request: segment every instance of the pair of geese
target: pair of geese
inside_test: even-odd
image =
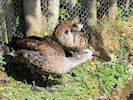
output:
[[[84,35],[82,31],[81,33],[81,29],[83,28],[83,25],[79,23],[75,23],[73,24],[69,22],[66,22],[59,24],[56,28],[52,38],[45,37],[45,38],[34,37],[34,36],[21,39],[12,41],[11,44],[11,45],[16,51],[19,54],[24,58],[25,58],[27,62],[28,62],[33,66],[27,66],[29,67],[31,71],[36,72],[42,75],[45,75],[46,77],[46,83],[47,85],[48,76],[49,74],[56,75],[60,75],[67,72],[71,69],[75,67],[81,63],[89,59],[93,58],[94,54],[95,56],[94,52],[88,49],[84,49],[86,44],[85,39],[83,36]],[[66,57],[65,51],[64,51],[63,47],[67,48],[71,48],[75,51],[77,51],[77,53],[71,57]],[[33,81],[33,89],[35,89],[35,84]]]

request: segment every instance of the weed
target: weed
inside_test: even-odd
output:
[[[61,8],[60,7],[59,13],[59,17],[61,21],[67,21],[67,18],[70,17],[68,13],[67,13],[65,9]]]
[[[126,81],[128,77],[128,72],[124,65],[123,65],[119,63],[113,62],[115,61],[108,62],[104,62],[96,61],[97,69],[92,71],[91,72],[91,73],[98,81],[100,85],[101,89],[104,93],[106,93],[116,90],[118,88],[123,87],[123,86]]]
[[[114,53],[116,54],[118,59],[119,59],[119,63],[121,63],[127,65],[127,61],[128,51],[130,49],[128,43],[126,42],[128,41],[124,39],[120,39],[120,45],[119,50]]]

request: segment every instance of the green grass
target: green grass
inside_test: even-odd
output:
[[[32,75],[31,73],[24,63],[20,62],[20,59],[16,59],[16,60],[11,58],[10,60],[14,60],[12,64],[7,63],[6,67],[5,65],[5,70],[8,76],[6,77],[6,81],[8,81],[4,84],[0,84],[0,100],[51,100],[96,100],[97,97],[104,93],[108,93],[114,91],[119,88],[123,87],[124,85],[127,81],[128,75],[132,73],[132,72],[129,73],[128,69],[125,67],[127,66],[126,62],[127,52],[126,48],[128,47],[127,42],[125,39],[120,39],[120,50],[119,50],[113,54],[113,57],[112,61],[108,62],[103,62],[96,59],[92,61],[87,61],[78,66],[68,73],[62,75],[62,77],[58,78],[54,78],[51,76],[49,80],[50,84],[55,84],[56,82],[56,85],[52,86],[51,89],[54,89],[60,91],[60,92],[51,93],[46,91],[43,87],[41,87],[44,83],[43,79],[38,76],[40,78],[36,81],[41,91],[42,92],[36,92],[34,93],[30,90],[31,86],[30,84],[32,80]],[[112,31],[117,31],[120,35],[121,38],[123,38],[121,34],[125,34],[127,32],[123,29],[125,28],[117,27]],[[0,71],[3,71],[3,67],[1,67],[6,62],[3,62],[3,58],[1,56],[0,60]],[[110,29],[109,27],[111,27],[108,23],[105,27],[103,23],[103,28]],[[113,30],[108,30],[111,31]]]
[[[51,89],[61,91],[59,92],[51,93],[46,91],[43,87],[39,87],[41,90],[41,92],[36,92],[34,93],[30,90],[31,86],[31,85],[27,83],[27,79],[24,78],[28,77],[30,77],[25,75],[21,81],[20,81],[15,78],[13,78],[14,76],[9,75],[6,79],[7,82],[3,85],[0,85],[0,99],[5,100],[26,100],[24,99],[31,100],[88,100],[90,97],[90,100],[96,99],[96,97],[100,96],[100,93],[106,93],[111,92],[123,86],[126,81],[128,76],[128,72],[124,65],[111,61],[112,62],[102,62],[95,60],[94,61],[87,61],[83,63],[79,66],[68,73],[65,74],[61,76],[63,77],[58,78],[54,78],[51,76],[49,81],[51,84],[56,81],[61,84],[57,84],[51,87]],[[16,76],[20,76],[24,73],[22,69],[20,69],[19,70],[21,70],[21,75],[17,67],[16,69],[14,65],[14,69],[15,69],[13,74],[16,74]],[[89,65],[93,62],[94,64],[93,66]]]
[[[97,100],[95,99],[104,93],[107,93],[112,92],[119,88],[123,87],[124,85],[127,81],[128,75],[131,74],[126,67],[125,59],[122,59],[127,56],[126,54],[127,52],[125,46],[127,45],[125,41],[121,41],[120,48],[119,52],[114,53],[112,57],[112,61],[108,62],[103,62],[96,59],[87,61],[78,66],[68,73],[62,75],[62,77],[52,77],[52,75],[49,79],[49,83],[52,84],[56,84],[49,88],[51,88],[51,89],[59,91],[60,92],[51,93],[47,91],[46,91],[44,87],[42,87],[45,82],[41,76],[36,76],[36,82],[41,92],[37,92],[33,93],[31,90],[32,73],[30,71],[21,59],[22,58],[15,58],[17,59],[12,58],[8,59],[5,66],[4,67],[7,74],[6,81],[8,81],[4,84],[0,84],[0,99],[5,100],[56,100]],[[3,63],[3,59],[1,56],[0,65],[0,69],[4,69],[3,68],[2,66],[6,63],[4,62]],[[11,62],[13,63],[9,63],[8,60]]]
[[[42,87],[40,87],[42,91],[40,92],[32,93],[30,89],[31,87],[31,85],[26,83],[27,82],[23,83],[20,81],[18,81],[10,77],[7,77],[7,82],[5,86],[1,86],[0,89],[0,97],[1,99],[18,100],[23,100],[26,98],[29,100],[46,100],[44,99],[51,100],[75,100],[80,99],[85,100],[91,96],[93,98],[94,98],[99,95],[98,85],[97,81],[91,77],[90,72],[90,67],[88,64],[88,60],[87,62],[82,64],[77,68],[76,68],[69,73],[63,75],[62,78],[56,78],[50,77],[50,80],[58,81],[62,84],[58,84],[50,88],[53,89],[58,90],[62,92],[58,92],[52,93],[48,92]]]
[[[114,91],[118,88],[120,88],[124,86],[124,84],[127,80],[128,76],[128,72],[125,66],[121,64],[113,62],[114,61],[102,63],[98,61],[97,64],[97,69],[91,72],[98,81],[100,85],[100,86],[104,93],[106,93]]]

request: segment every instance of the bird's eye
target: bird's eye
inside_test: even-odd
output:
[[[86,55],[88,52],[85,52]]]
[[[67,31],[66,29],[65,34],[68,34],[68,30]]]
[[[84,32],[84,29],[81,29],[81,32]]]
[[[75,27],[77,27],[77,25],[75,24],[72,25]]]

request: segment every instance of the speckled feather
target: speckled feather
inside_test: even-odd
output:
[[[18,41],[16,41],[16,45],[18,46],[18,50],[20,47],[20,49],[24,48],[22,49],[27,49],[39,51],[42,55],[47,56],[49,53],[46,51],[50,51],[51,53],[63,56],[65,56],[65,53],[62,47],[57,43],[51,39],[49,38],[33,38],[29,37],[29,38],[22,39]]]
[[[54,37],[58,39],[57,40],[59,43],[67,48],[70,48],[77,51],[78,50],[82,49],[82,48],[86,47],[86,41],[83,35],[85,34],[82,32],[75,32],[77,31],[72,32],[72,36],[64,33],[69,29],[72,30],[73,26],[73,24],[69,22],[64,22],[62,23],[61,23],[58,25],[57,26],[55,29],[55,32],[53,34]]]
[[[22,55],[22,57],[24,57],[28,63],[32,64],[34,66],[27,66],[34,72],[36,72],[43,75],[48,74],[62,74],[70,70],[70,69],[75,67],[82,62],[88,60],[86,59],[90,59],[94,56],[92,56],[93,52],[92,51],[87,49],[87,52],[84,50],[76,54],[75,56],[71,57],[66,57],[62,48],[58,43],[54,42],[49,43],[51,40],[45,42],[45,40],[39,39],[34,39],[27,38],[20,40],[16,41],[16,44],[18,48],[17,51],[18,54]],[[58,44],[55,48],[54,44]],[[59,49],[56,49],[57,48]]]

